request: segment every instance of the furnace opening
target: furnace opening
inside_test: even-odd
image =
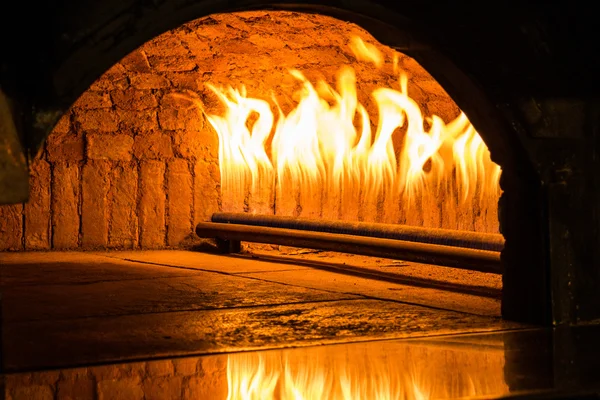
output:
[[[498,234],[499,166],[492,162],[486,145],[453,100],[415,60],[376,41],[367,31],[353,24],[322,15],[270,11],[218,14],[192,21],[159,36],[135,50],[101,76],[72,106],[49,136],[41,153],[32,164],[32,200],[27,206],[8,206],[3,224],[15,233],[3,245],[5,250],[22,248],[29,249],[109,248],[122,249],[181,247],[198,241],[193,228],[219,211],[351,222],[358,221]]]

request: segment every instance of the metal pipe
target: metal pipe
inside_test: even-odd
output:
[[[204,238],[214,238],[234,246],[219,246],[223,248],[236,248],[236,243],[243,241],[258,243],[272,244],[339,252],[425,263],[464,269],[501,274],[502,270],[499,252],[487,251],[440,245],[404,241],[400,240],[298,230],[257,226],[206,222],[197,224],[196,231],[198,236]]]
[[[255,215],[244,213],[213,213],[211,222],[258,226],[289,229],[331,233],[415,242],[492,251],[501,251],[504,246],[504,239],[502,235],[498,234],[416,227],[392,224],[339,221],[326,221],[268,215]]]

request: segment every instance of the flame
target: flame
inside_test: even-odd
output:
[[[256,360],[251,356],[241,355],[236,358],[237,363],[235,369],[231,368],[228,360],[228,366],[227,379],[229,391],[227,400],[260,400],[273,398],[274,394],[280,375],[278,370],[271,368],[267,369],[266,360],[262,357]]]
[[[222,117],[203,110],[219,138],[219,156],[222,198],[244,199],[247,192],[254,198],[272,190],[277,198],[296,196],[300,204],[322,197],[322,203],[341,201],[340,208],[350,208],[360,199],[391,199],[409,209],[426,197],[441,199],[441,193],[453,193],[457,204],[467,209],[480,206],[489,199],[498,200],[500,167],[492,162],[489,151],[463,112],[454,120],[446,123],[438,115],[425,116],[417,103],[409,96],[408,77],[399,67],[397,55],[393,61],[393,68],[399,75],[399,89],[378,88],[371,93],[378,109],[378,122],[373,135],[369,113],[357,99],[356,73],[350,66],[343,66],[337,73],[335,89],[322,80],[313,85],[298,69],[289,71],[300,85],[297,104],[289,113],[285,114],[275,101],[274,107],[265,100],[248,97],[245,88],[222,88],[208,85],[226,108]],[[380,69],[384,66],[383,56],[375,46],[355,37],[350,40],[350,47],[358,60],[370,62]],[[395,150],[393,140],[395,134],[402,137],[400,151]]]
[[[433,398],[462,398],[498,395],[508,392],[503,373],[504,360],[503,352],[483,354],[472,351],[439,350],[425,346],[409,346],[397,348],[394,355],[405,358],[399,359],[373,349],[355,353],[310,351],[305,354],[292,351],[238,354],[228,356],[227,364],[228,400],[266,400],[270,399],[293,400],[312,400],[316,399],[347,400],[373,399],[380,400],[425,400]]]
[[[376,67],[380,68],[383,66],[384,60],[383,56],[379,50],[372,44],[364,42],[360,37],[355,36],[350,39],[350,47],[353,52],[358,60],[373,62]]]

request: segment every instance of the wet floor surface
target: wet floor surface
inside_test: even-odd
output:
[[[389,269],[383,279],[361,276],[330,268],[312,268],[309,263],[269,262],[248,258],[170,251],[157,252],[0,254],[2,280],[2,364],[4,371],[4,396],[10,399],[60,398],[95,399],[163,399],[167,398],[208,399],[244,398],[253,399],[284,398],[372,399],[483,398],[595,393],[600,376],[600,329],[594,326],[560,330],[537,329],[502,321],[497,315],[498,300],[492,296],[482,296],[430,287],[415,287],[390,278]],[[478,286],[486,286],[487,277],[478,275]]]
[[[6,374],[4,379],[6,399],[188,399],[444,399],[469,398],[487,399],[498,398],[598,398],[600,366],[597,341],[600,331],[597,326],[561,330],[538,329],[388,340],[269,350],[162,359]]]

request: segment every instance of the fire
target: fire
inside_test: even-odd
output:
[[[503,372],[504,361],[503,352],[485,355],[475,352],[461,352],[416,346],[398,348],[394,354],[402,358],[386,356],[382,351],[372,350],[337,354],[311,350],[305,354],[289,351],[229,355],[227,363],[228,400],[266,400],[270,399],[293,400],[311,400],[315,399],[348,400],[373,399],[386,400],[425,400],[435,398],[469,398],[505,394],[507,390]]]
[[[417,103],[409,95],[408,76],[398,69],[398,61],[394,59],[394,69],[400,75],[398,88],[377,88],[371,94],[377,106],[378,118],[376,129],[372,129],[369,115],[365,107],[357,100],[356,71],[347,65],[339,68],[335,88],[323,81],[312,83],[298,70],[289,71],[302,87],[296,94],[297,104],[288,114],[284,113],[277,103],[247,96],[244,86],[223,88],[209,85],[226,109],[222,115],[212,114],[203,108],[208,120],[218,134],[222,197],[232,199],[232,205],[224,204],[225,211],[248,200],[263,198],[261,205],[273,198],[280,200],[291,197],[294,204],[282,213],[297,213],[296,204],[321,203],[324,210],[329,206],[336,218],[345,210],[356,209],[356,203],[396,203],[408,211],[418,203],[438,203],[450,193],[457,205],[465,209],[482,208],[485,201],[498,201],[500,167],[491,161],[488,149],[465,115],[461,113],[455,120],[446,122],[436,115],[425,116]],[[377,68],[384,68],[383,55],[373,46],[356,37],[350,40],[350,47],[359,61],[372,63]],[[394,135],[400,135],[402,144],[399,150],[394,148]],[[256,207],[248,207],[251,212],[265,211]]]

